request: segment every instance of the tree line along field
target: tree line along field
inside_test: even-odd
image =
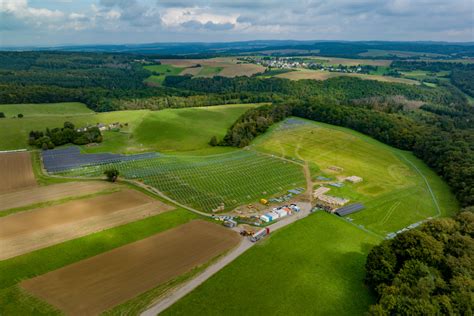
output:
[[[410,153],[394,149],[359,133],[343,128],[301,119],[291,118],[271,128],[271,131],[257,138],[253,145],[256,149],[279,155],[306,160],[316,165],[319,170],[315,175],[324,175],[335,180],[339,177],[355,175],[363,178],[363,182],[356,184],[345,183],[345,187],[339,188],[328,186],[331,190],[328,194],[345,197],[353,201],[361,202],[367,207],[363,211],[350,215],[355,223],[384,236],[388,233],[394,232],[411,224],[431,217],[452,215],[456,211],[458,204],[445,183],[432,171]],[[332,166],[342,167],[344,171],[334,172],[328,168]]]
[[[375,300],[363,283],[365,259],[371,247],[379,242],[378,238],[355,227],[336,217],[323,212],[318,212],[272,234],[270,238],[251,248],[192,292],[162,313],[162,315],[190,315],[194,314],[207,315],[261,315],[269,313],[273,315],[362,315]]]
[[[9,117],[0,119],[0,150],[8,150],[28,148],[28,133],[32,130],[39,130],[43,131],[47,128],[61,127],[65,121],[69,121],[79,127],[101,123],[107,124],[117,122],[128,125],[121,128],[120,132],[104,131],[104,142],[94,147],[83,147],[84,152],[105,152],[128,153],[148,151],[160,151],[167,152],[201,150],[213,152],[226,151],[226,149],[212,147],[207,144],[212,136],[223,137],[228,127],[243,113],[248,109],[258,105],[254,104],[215,106],[202,108],[168,109],[156,112],[147,110],[121,111],[98,113],[93,113],[82,104],[60,103],[56,104],[38,104],[33,106],[20,104],[7,106],[12,113],[25,113],[22,119]],[[75,113],[76,109],[79,109],[79,114]]]
[[[240,205],[254,202],[262,198],[267,198],[293,188],[304,186],[305,181],[301,165],[255,152],[243,150],[224,154],[205,156],[170,156],[166,155],[156,158],[107,164],[87,166],[59,173],[67,177],[82,176],[98,177],[102,175],[104,171],[110,168],[116,168],[123,177],[140,181],[157,189],[168,196],[181,203],[195,208],[199,210],[209,212],[223,205],[225,210],[230,210]]]

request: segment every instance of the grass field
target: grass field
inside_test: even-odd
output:
[[[300,315],[363,315],[374,301],[363,283],[365,258],[368,252],[379,240],[336,217],[323,212],[319,212],[274,233],[266,240],[250,249],[203,284],[163,313],[162,315]]]
[[[442,216],[452,215],[457,208],[457,204],[447,185],[432,171],[410,153],[395,149],[366,136],[348,129],[333,126],[316,122],[292,118],[281,124],[272,127],[271,131],[257,139],[253,145],[256,149],[288,157],[293,157],[309,161],[319,167],[320,173],[332,178],[355,175],[362,177],[364,181],[358,184],[347,184],[342,188],[331,188],[330,194],[344,197],[361,202],[365,205],[366,209],[350,216],[354,222],[382,235],[396,231],[413,223],[438,214]],[[343,168],[343,172],[335,173],[328,169],[331,165]],[[436,198],[435,203],[425,182],[425,177],[428,182]]]
[[[387,76],[379,75],[362,74],[352,73],[342,73],[317,70],[301,69],[303,70],[294,71],[281,74],[277,75],[276,77],[284,78],[292,80],[311,79],[320,80],[324,80],[335,77],[343,76],[347,76],[354,77],[366,80],[375,80],[385,82],[393,82],[397,83],[414,84],[414,85],[421,84],[417,81],[404,78],[399,78]]]
[[[178,75],[182,72],[184,68],[179,67],[175,67],[171,65],[166,65],[163,64],[159,65],[154,65],[144,66],[144,68],[158,74],[154,74],[147,78],[144,82],[157,85],[161,85],[166,77],[166,76],[171,75]]]
[[[189,212],[179,209],[141,220],[76,239],[0,262],[0,302],[0,315],[50,315],[60,313],[50,306],[26,294],[17,284],[23,280],[31,278],[104,252],[153,235],[188,222],[199,217]]]
[[[235,152],[211,156],[162,156],[157,158],[118,163],[84,167],[61,173],[66,176],[101,176],[104,170],[112,166],[118,169],[123,177],[142,181],[146,184],[154,187],[179,202],[202,211],[210,212],[218,207],[223,203],[226,211],[243,204],[254,202],[305,184],[305,180],[301,166],[281,159],[248,151],[242,150]]]
[[[259,105],[253,104],[249,104],[241,105],[236,105],[216,106],[201,108],[168,109],[155,112],[151,112],[143,119],[141,123],[134,131],[134,141],[147,148],[161,152],[177,152],[190,151],[202,149],[213,149],[208,144],[212,136],[216,136],[219,140],[224,136],[227,130],[239,116],[249,109]]]
[[[64,115],[72,116],[79,115],[94,114],[94,112],[88,108],[85,104],[76,102],[68,102],[64,103],[40,104],[0,104],[0,112],[4,113],[6,117],[11,118],[18,115],[20,113],[24,115],[24,118],[31,117],[54,116],[66,116]]]
[[[244,105],[228,105],[197,108],[169,109],[158,111],[141,110],[127,111],[120,111],[90,114],[74,115],[31,116],[20,119],[8,118],[1,119],[0,130],[0,150],[7,150],[28,148],[28,133],[32,130],[44,130],[48,128],[61,127],[65,121],[70,121],[79,127],[99,123],[111,123],[115,122],[128,123],[120,132],[104,131],[104,142],[96,146],[81,146],[85,152],[121,152],[128,153],[148,151],[176,152],[201,150],[207,153],[214,153],[223,152],[229,150],[221,147],[211,147],[208,143],[212,136],[223,137],[228,127],[242,114],[251,107],[259,106],[256,104],[246,104]],[[39,105],[37,109],[41,112],[43,105]],[[54,105],[45,105],[49,108]],[[63,107],[62,103],[58,106]]]
[[[384,66],[388,66],[391,64],[392,60],[372,59],[353,59],[349,58],[327,57],[321,57],[317,56],[319,57],[308,57],[308,59],[313,59],[313,58],[317,60],[316,62],[325,64],[330,65],[338,65],[353,66],[361,65]]]

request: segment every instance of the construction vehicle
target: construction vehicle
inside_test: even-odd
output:
[[[247,230],[243,229],[245,230],[240,231],[240,235],[244,236],[244,237],[248,236],[252,236],[254,233],[253,231]]]
[[[230,228],[233,228],[237,226],[237,222],[231,219],[226,219],[225,221],[224,219],[223,225]]]
[[[260,203],[264,205],[268,205],[268,203],[269,203],[267,199],[262,198],[261,200],[260,198]]]
[[[255,242],[256,242],[264,237],[270,233],[270,229],[271,228],[267,227],[260,230],[254,234],[250,237],[250,241]]]

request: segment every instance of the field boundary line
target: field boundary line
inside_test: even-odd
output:
[[[410,164],[420,175],[423,179],[429,191],[436,208],[437,214],[435,217],[437,217],[441,216],[441,210],[439,206],[438,202],[430,185],[426,178],[416,165],[414,164],[403,155],[397,153],[396,155],[397,155]]]

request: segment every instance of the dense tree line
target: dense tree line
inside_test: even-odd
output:
[[[451,82],[460,89],[464,92],[472,97],[474,97],[474,69],[453,69],[452,73],[451,74]]]
[[[414,229],[397,235],[394,239],[384,241],[370,251],[366,263],[366,282],[378,295],[378,302],[370,308],[369,315],[472,315],[474,307],[472,294],[474,289],[473,281],[474,273],[474,213],[465,211],[452,218],[435,219],[427,222],[418,229]]]
[[[454,69],[469,70],[474,70],[474,64],[465,63],[457,62],[444,62],[422,61],[393,61],[390,67],[401,71],[413,71],[420,70],[434,72],[446,71],[450,71]]]
[[[272,124],[278,122],[291,115],[292,107],[287,105],[274,106],[270,105],[265,105],[246,112],[230,127],[223,140],[218,144],[224,146],[244,147],[250,144],[252,139],[259,135],[264,133]],[[214,143],[212,139],[210,143]]]
[[[394,95],[401,95],[411,100],[417,100],[439,104],[467,104],[466,98],[461,94],[455,94],[445,87],[439,87],[436,89],[427,87],[393,83],[388,83],[370,80],[362,80],[357,78],[347,77],[337,77],[322,81],[316,80],[301,80],[295,81],[279,78],[242,77],[232,78],[221,77],[205,78],[192,78],[188,76],[167,76],[164,82],[164,86],[207,93],[270,93],[274,94],[301,98],[318,97],[330,98],[341,103],[349,100],[379,96]]]
[[[51,129],[47,128],[45,132],[41,131],[30,131],[29,136],[29,144],[45,150],[48,149],[52,149],[56,146],[60,146],[66,144],[71,143],[79,145],[83,145],[91,143],[98,143],[102,142],[102,136],[98,127],[90,127],[82,131],[76,130],[75,126],[70,122],[65,122],[62,128],[55,128]]]

